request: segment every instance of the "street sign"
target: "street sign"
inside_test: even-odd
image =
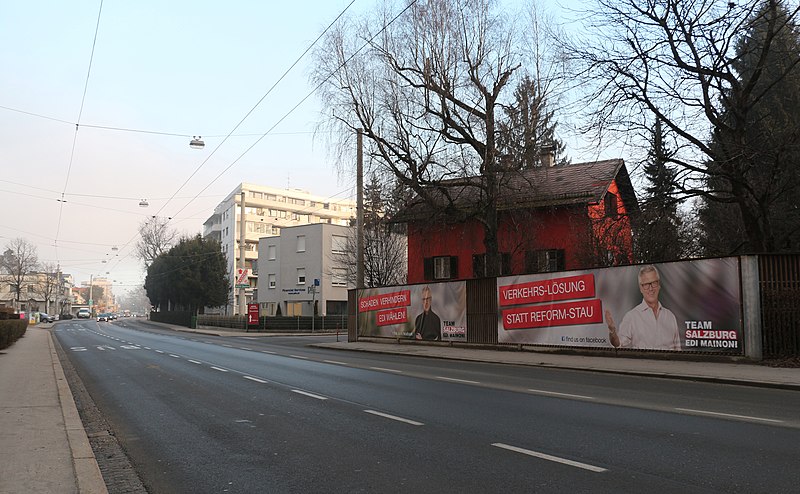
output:
[[[241,269],[237,269],[237,274],[235,282],[235,288],[249,288],[249,282],[248,280],[250,269],[243,269],[239,268]]]
[[[320,286],[320,279],[314,279],[314,286]]]
[[[257,303],[253,304],[247,304],[248,308],[248,325],[259,325],[259,307]]]

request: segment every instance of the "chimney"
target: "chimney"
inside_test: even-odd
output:
[[[540,160],[543,167],[548,168],[555,166],[555,157],[554,153],[555,151],[555,147],[552,143],[548,143],[542,145],[540,149]]]

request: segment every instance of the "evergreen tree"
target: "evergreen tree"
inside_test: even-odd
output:
[[[498,146],[501,152],[502,160],[508,160],[503,165],[524,170],[542,165],[540,156],[545,148],[552,150],[557,165],[568,164],[568,159],[564,156],[565,146],[563,142],[556,138],[556,123],[553,111],[548,108],[546,97],[538,81],[526,75],[519,83],[514,92],[514,103],[504,107],[505,121],[498,123]]]
[[[732,124],[744,121],[745,132],[735,141],[729,136],[715,131],[710,145],[720,151],[721,159],[707,163],[711,172],[706,183],[708,191],[716,200],[705,200],[700,209],[699,215],[703,231],[702,242],[706,255],[722,255],[754,251],[753,246],[748,242],[747,229],[740,205],[736,202],[737,190],[746,187],[755,200],[750,207],[759,209],[764,219],[762,226],[769,238],[764,247],[768,251],[797,250],[800,246],[800,131],[800,67],[797,62],[800,51],[800,33],[796,25],[792,24],[784,4],[775,0],[765,0],[750,23],[750,27],[736,45],[737,57],[733,64],[740,81],[757,79],[751,94],[760,94],[746,113],[728,103],[736,100],[738,88],[732,88],[721,101],[726,120]],[[729,161],[740,160],[743,155],[752,165],[741,170],[740,177],[715,172],[728,166]],[[766,39],[770,40],[770,50],[762,50]],[[777,35],[770,39],[769,34],[778,31]]]
[[[642,262],[659,262],[678,259],[684,255],[683,248],[685,241],[681,235],[682,221],[675,195],[677,191],[676,183],[677,169],[669,165],[676,151],[668,147],[666,134],[662,127],[660,120],[656,120],[651,135],[648,156],[643,168],[647,185],[645,189],[646,194],[641,205],[641,213],[635,238],[636,260]]]

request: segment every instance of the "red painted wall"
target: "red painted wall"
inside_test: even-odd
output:
[[[498,237],[500,252],[510,252],[512,274],[525,274],[525,252],[530,250],[561,249],[565,251],[566,270],[596,265],[597,249],[608,249],[616,257],[632,262],[632,245],[630,223],[616,184],[612,183],[609,191],[617,196],[619,218],[615,219],[605,217],[605,206],[603,202],[596,205],[580,205],[559,207],[546,210],[535,210],[505,211],[500,213]],[[425,282],[423,258],[439,256],[458,256],[458,279],[473,279],[472,264],[472,255],[485,253],[483,225],[472,220],[461,224],[447,224],[443,222],[413,222],[408,224],[408,283]]]

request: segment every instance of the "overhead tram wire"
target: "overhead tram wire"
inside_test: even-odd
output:
[[[260,105],[263,101],[316,44],[344,14],[356,0],[352,0],[314,41],[306,49],[279,78],[244,116],[228,134],[201,163],[180,186],[173,195],[173,199],[199,171],[221,147],[244,122]],[[186,208],[188,204],[194,201],[198,197],[196,196],[172,216],[174,217]],[[158,210],[156,214],[160,213],[172,200],[172,197]],[[217,180],[217,176],[209,185],[202,189],[201,193]],[[258,143],[267,134],[264,134],[255,142]],[[254,147],[250,146],[245,153]],[[230,168],[231,164],[226,170]]]
[[[401,16],[415,4],[417,0],[412,0],[405,8],[396,15],[349,57],[318,84],[295,105],[243,152],[203,188],[196,197],[191,200],[174,215],[176,216],[231,168],[276,127],[280,124],[320,88],[337,72],[354,58],[379,35],[381,34]],[[309,49],[324,35],[330,27],[330,25],[312,44]],[[199,167],[192,175],[199,170]],[[344,15],[344,10],[340,15]],[[345,10],[353,3],[351,3]]]
[[[81,120],[86,98],[91,72],[99,27],[102,14],[103,0],[100,0],[100,4],[97,17],[91,52],[78,116],[73,137],[67,173],[61,195],[61,202],[59,208],[59,213],[56,231],[55,242],[56,256],[58,259],[58,241],[62,221],[65,195],[69,182],[72,167],[74,160],[78,131]]]

